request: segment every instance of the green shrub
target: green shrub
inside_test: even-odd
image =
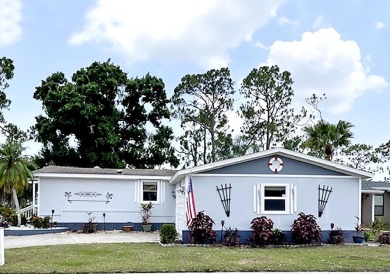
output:
[[[340,229],[339,227],[333,230],[333,229],[329,232],[329,236],[328,243],[331,244],[340,244],[344,243],[344,237],[345,239],[344,232],[341,228]]]
[[[390,234],[388,233],[384,233],[380,235],[378,241],[382,244],[390,244]]]
[[[277,245],[281,245],[286,244],[286,236],[284,232],[278,229],[274,229],[273,231],[272,240],[272,244]]]
[[[380,217],[376,217],[371,225],[371,230],[372,232],[375,236],[375,240],[379,238],[379,235],[383,232],[384,228],[384,225],[381,218]]]
[[[225,231],[224,238],[222,244],[226,246],[238,246],[240,243],[240,238],[237,227],[234,229],[230,227]]]
[[[4,204],[0,206],[0,215],[2,216],[2,220],[4,221],[8,221],[6,222],[17,225],[17,217],[16,210],[11,208],[8,204]],[[14,221],[16,217],[16,224]]]
[[[378,237],[376,237],[374,233],[370,230],[371,231],[364,231],[364,239],[366,242],[370,241],[374,241],[378,239]]]
[[[298,214],[299,216],[294,222],[292,225],[292,233],[293,241],[297,244],[310,244],[314,242],[318,242],[321,241],[322,236],[321,234],[321,230],[319,226],[316,221],[316,219],[313,215],[309,214],[306,215],[306,214],[302,212]]]
[[[50,226],[50,217],[48,216],[43,217],[33,216],[30,221],[34,228],[49,228]]]
[[[177,233],[174,225],[172,224],[163,224],[160,231],[160,239],[161,243],[165,244],[174,242],[177,236]]]
[[[89,223],[85,223],[82,230],[82,233],[86,233],[87,234],[91,233],[95,233],[97,229],[97,224],[92,222],[87,222]]]

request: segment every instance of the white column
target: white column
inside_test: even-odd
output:
[[[33,190],[32,204],[33,206],[33,216],[36,212],[35,210],[36,204],[36,200],[35,202],[36,195],[35,180],[32,180]]]
[[[372,194],[370,195],[372,200],[370,201],[372,202],[371,209],[371,222],[373,223],[375,219],[375,194]]]
[[[4,265],[5,261],[4,252],[4,228],[0,228],[0,265]]]

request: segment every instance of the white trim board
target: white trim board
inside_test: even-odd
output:
[[[359,177],[348,176],[334,175],[299,175],[279,174],[192,174],[191,177],[240,177],[244,177],[265,178],[318,178],[323,179],[321,178],[334,179],[358,179]]]
[[[53,173],[37,173],[33,175],[35,176],[33,177],[47,178],[70,178],[91,179],[105,179],[126,180],[167,180],[167,181],[171,179],[171,176],[157,176],[129,175],[119,175],[97,174],[75,174]]]
[[[346,166],[337,163],[300,153],[282,148],[276,148],[267,150],[260,152],[242,156],[208,164],[203,165],[190,168],[178,171],[171,179],[169,183],[173,184],[179,181],[183,177],[191,173],[193,175],[196,173],[203,172],[237,164],[247,162],[253,160],[267,157],[275,154],[279,156],[285,157],[314,165],[330,170],[346,174],[347,175],[362,178],[369,178],[373,177],[373,174]]]

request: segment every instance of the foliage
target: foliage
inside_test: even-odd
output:
[[[20,226],[21,224],[21,216],[19,203],[18,198],[18,193],[19,193],[28,186],[28,179],[34,177],[28,167],[30,164],[25,156],[22,155],[24,149],[20,143],[14,142],[8,138],[5,143],[0,148],[0,174],[2,175],[0,178],[0,187],[4,188],[8,193],[12,193],[12,198],[15,205],[17,216],[17,225]]]
[[[332,124],[322,120],[313,126],[306,126],[304,130],[307,136],[307,140],[305,141],[304,146],[310,150],[308,154],[318,157],[322,158],[323,157],[328,160],[332,160],[336,149],[349,146],[353,137],[351,130],[350,129],[354,126],[349,122],[340,120],[337,124]]]
[[[153,207],[153,203],[151,202],[147,203],[141,203],[140,207],[141,211],[142,224],[146,225],[149,224],[149,220],[151,216],[151,210]]]
[[[281,245],[286,244],[287,238],[286,240],[286,236],[284,232],[278,229],[274,229],[273,231],[272,240],[272,244],[277,245]]]
[[[222,244],[225,246],[239,246],[240,242],[240,236],[237,228],[232,229],[234,228],[228,227],[224,234],[224,235]]]
[[[362,170],[373,173],[377,172],[382,171],[382,166],[384,159],[380,155],[378,149],[374,149],[373,146],[364,144],[354,144],[343,148],[339,154],[341,155],[334,160],[337,162],[351,167],[357,169]]]
[[[230,150],[232,142],[232,135],[228,123],[227,112],[232,109],[233,105],[234,83],[230,76],[230,72],[228,68],[222,68],[218,70],[212,69],[203,74],[186,75],[182,78],[180,83],[175,89],[172,98],[173,117],[181,119],[181,124],[184,134],[179,137],[180,151],[183,160],[187,165],[191,164],[195,166],[213,162],[230,157]]]
[[[299,114],[295,114],[291,104],[294,93],[292,86],[293,82],[290,72],[286,71],[281,72],[278,66],[263,66],[254,69],[243,79],[240,93],[245,97],[246,101],[240,108],[239,114],[243,121],[241,132],[246,141],[246,146],[254,152],[270,149],[271,147],[284,142],[294,133],[297,127],[297,123],[306,115],[304,110]]]
[[[328,242],[330,244],[340,244],[344,243],[344,241],[345,237],[344,232],[341,228],[337,227],[336,229],[332,229],[329,233],[329,237]]]
[[[378,237],[376,237],[376,235],[370,230],[368,231],[364,231],[364,239],[366,242],[370,241],[374,241],[378,239]]]
[[[251,223],[252,234],[249,240],[252,246],[263,245],[271,244],[273,240],[273,225],[274,225],[273,221],[265,216],[260,216],[262,217],[257,217],[252,220]]]
[[[378,241],[382,244],[388,244],[389,246],[390,242],[390,234],[388,233],[384,233],[380,235]]]
[[[12,222],[12,221],[17,215],[16,210],[11,208],[8,204],[4,204],[0,206],[0,214],[2,218],[3,221]]]
[[[174,224],[163,224],[160,231],[160,239],[161,243],[166,244],[174,242],[177,236],[177,233]]]
[[[82,233],[88,234],[93,233],[95,233],[97,229],[97,224],[93,222],[89,222],[84,224],[82,229]]]
[[[34,228],[49,228],[50,226],[50,222],[51,218],[48,216],[42,217],[36,216],[32,216],[30,220],[30,221]]]
[[[11,59],[4,57],[3,56],[0,60],[0,123],[4,123],[5,121],[4,116],[2,110],[6,109],[10,106],[11,102],[6,96],[5,90],[9,87],[8,80],[12,79],[14,75],[14,70],[15,68]]]
[[[0,227],[4,228],[8,228],[9,227],[9,223],[6,221],[2,220],[1,222],[0,220]]]
[[[97,224],[95,220],[95,217],[91,216],[92,212],[88,212],[90,213],[86,213],[89,215],[88,220],[88,222],[84,224],[83,228],[82,229],[82,233],[86,234],[95,233],[97,229]]]
[[[355,229],[355,235],[358,236],[362,233],[363,229],[360,223],[360,217],[356,216],[355,217],[356,221],[354,229]]]
[[[171,128],[161,124],[171,117],[167,105],[169,101],[166,96],[163,80],[148,74],[142,78],[128,79],[127,74],[109,61],[101,63],[96,62],[75,72],[69,82],[61,72],[54,73],[41,83],[34,93],[34,98],[42,102],[44,114],[36,117],[36,124],[32,127],[34,139],[44,144],[40,156],[44,164],[50,164],[85,167],[97,166],[115,168],[122,168],[127,164],[132,167],[139,168],[151,168],[166,163],[177,166],[178,162],[171,144],[174,136]]]
[[[188,226],[189,230],[189,239],[190,243],[197,244],[211,244],[215,242],[216,240],[216,234],[214,230],[212,228],[215,223],[214,222],[210,217],[202,212],[198,212],[196,217],[192,219],[192,223]]]
[[[312,215],[301,212],[297,215],[300,216],[293,222],[292,227],[292,233],[293,241],[297,244],[309,244],[313,242],[320,242],[322,237],[321,233],[321,229],[317,223],[316,218]]]
[[[383,225],[382,218],[380,217],[376,217],[370,227],[372,232],[375,236],[377,240],[379,236],[383,231],[384,229],[384,223]]]

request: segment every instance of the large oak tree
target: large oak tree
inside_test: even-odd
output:
[[[123,167],[127,164],[133,167],[142,168],[165,164],[177,165],[178,161],[171,146],[173,135],[172,129],[162,124],[164,120],[170,118],[164,84],[162,80],[149,74],[141,78],[129,79],[119,66],[108,61],[102,63],[96,62],[75,72],[70,82],[62,72],[54,73],[41,83],[34,93],[34,98],[42,102],[44,114],[36,117],[36,123],[34,127],[35,139],[43,144],[41,155],[44,164],[69,165],[83,167],[91,167],[95,166],[115,168]]]

